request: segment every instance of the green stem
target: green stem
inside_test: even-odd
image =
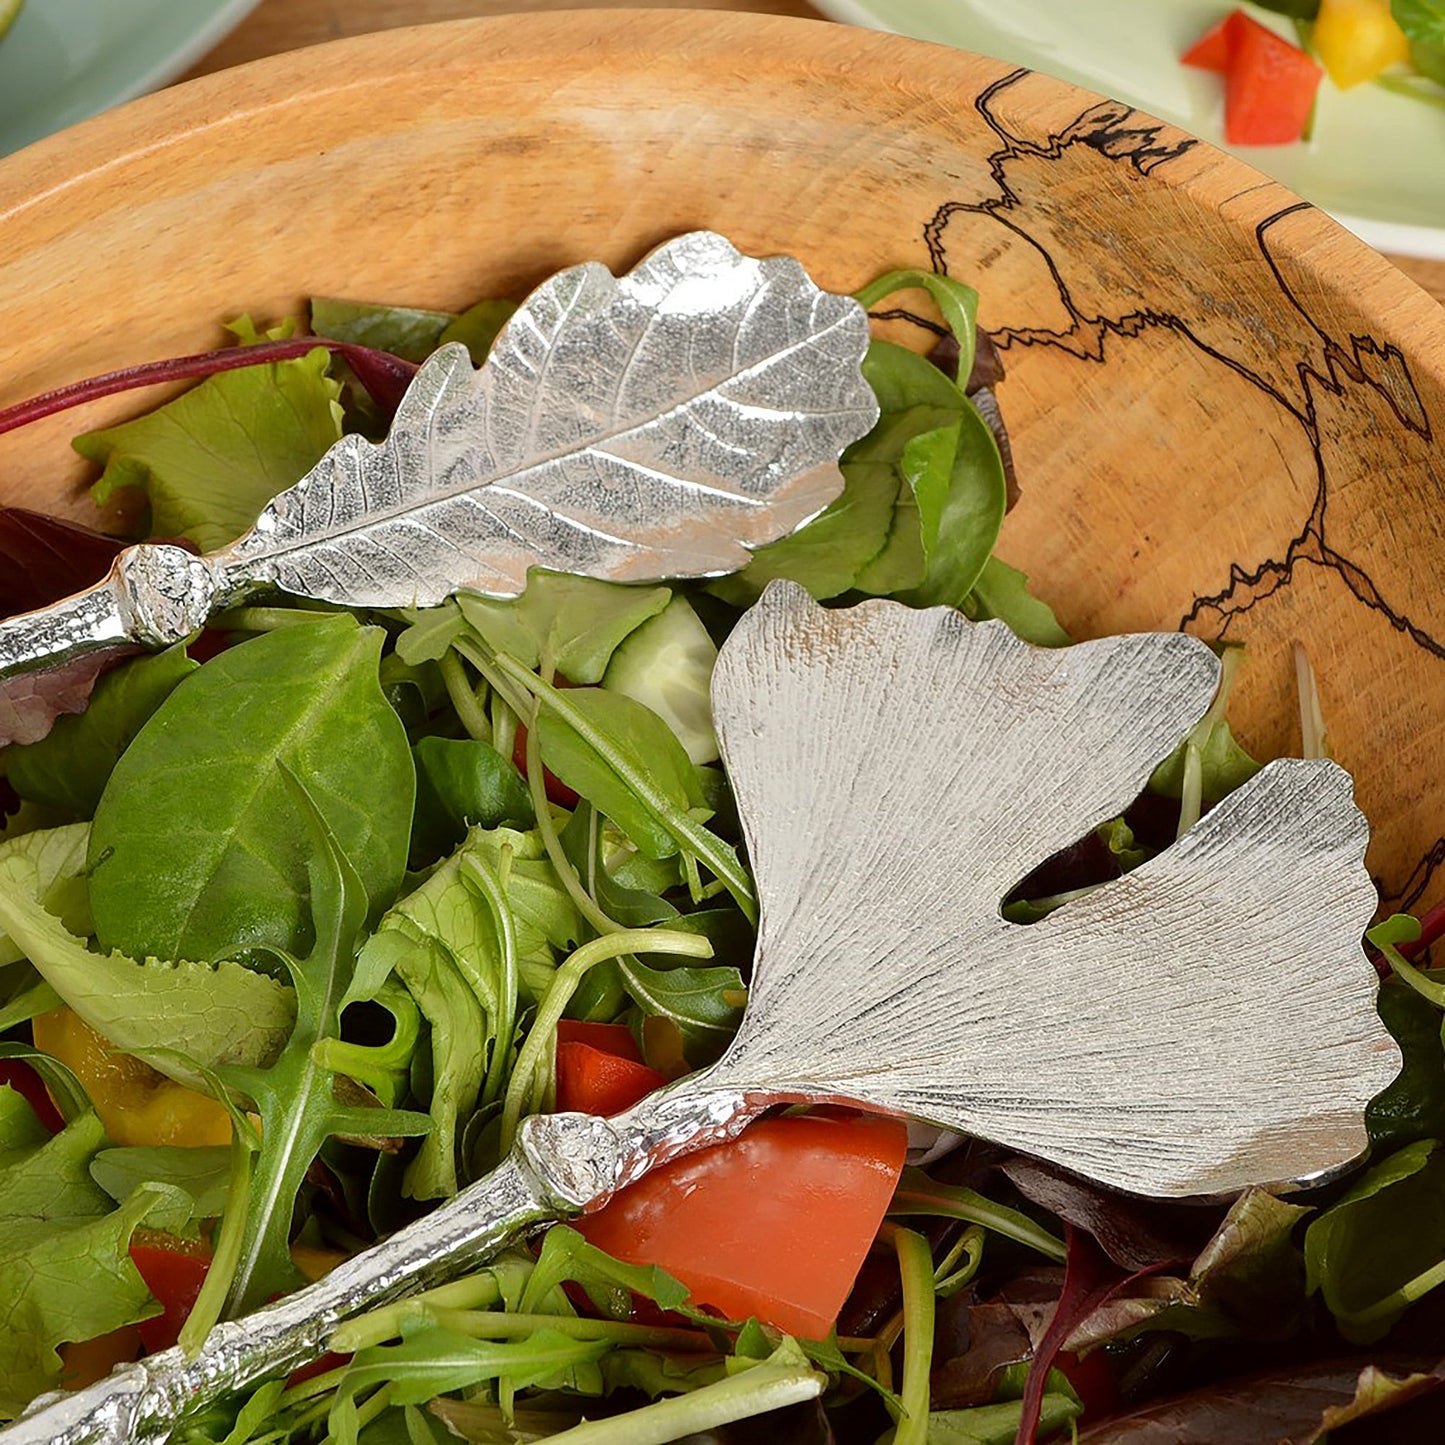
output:
[[[495,694],[503,699],[512,714],[527,724],[526,781],[538,831],[550,862],[565,890],[582,915],[599,934],[618,932],[622,927],[602,910],[588,892],[562,847],[551,813],[551,804],[545,792],[545,774],[537,731],[537,703],[526,694],[518,695],[506,679],[491,664],[501,660],[501,655],[488,656],[462,638],[454,645],[489,683]],[[541,681],[524,669],[525,675]]]
[[[253,1169],[254,1147],[233,1124],[229,1182],[220,1225],[214,1242],[211,1262],[193,1306],[179,1334],[178,1343],[188,1357],[196,1356],[210,1331],[219,1321],[237,1269],[245,1237]]]
[[[704,936],[654,928],[622,930],[593,940],[576,949],[557,970],[548,989],[537,1008],[533,1023],[521,1048],[505,1096],[501,1119],[501,1148],[504,1153],[510,1149],[530,1095],[548,1072],[553,1054],[557,1024],[582,978],[593,966],[632,953],[652,953],[705,959],[713,957],[712,945]]]
[[[473,690],[455,650],[448,648],[439,661],[442,677],[450,699],[467,733],[475,740],[491,743],[493,732],[485,711]]]
[[[723,882],[751,923],[757,924],[757,906],[748,875],[729,848],[688,814],[678,811],[658,790],[650,777],[630,764],[567,698],[565,694],[508,656],[499,652],[492,659],[499,674],[517,686],[525,689],[543,706],[571,728],[617,775],[671,835],[679,848],[696,856]]]
[[[902,1413],[898,1419],[893,1445],[927,1445],[929,1430],[929,1388],[935,1320],[934,1268],[929,1243],[920,1233],[885,1222],[880,1237],[894,1247],[900,1269],[904,1323],[904,1357],[901,1389]]]
[[[503,1293],[500,1281],[489,1271],[483,1271],[361,1315],[340,1325],[327,1342],[327,1350],[341,1354],[350,1354],[397,1337],[413,1322],[422,1322],[431,1318],[433,1309],[446,1309],[462,1311],[485,1311],[502,1302]]]
[[[1197,824],[1202,814],[1202,798],[1203,776],[1202,753],[1197,743],[1192,739],[1186,743],[1182,776],[1180,811],[1176,837],[1181,838]]]
[[[501,1096],[507,1076],[516,1024],[516,1008],[519,985],[519,970],[517,940],[513,917],[500,885],[487,866],[473,853],[463,853],[460,870],[464,879],[480,893],[488,907],[497,939],[500,963],[494,1029],[494,1045],[481,1096],[481,1104],[488,1104]]]
[[[1343,1317],[1345,1322],[1355,1329],[1372,1329],[1391,1320],[1402,1310],[1445,1282],[1445,1261],[1440,1261],[1412,1279],[1373,1305]]]
[[[436,1323],[473,1338],[489,1340],[525,1338],[537,1329],[548,1328],[571,1338],[585,1341],[604,1340],[622,1346],[634,1346],[692,1353],[716,1353],[715,1346],[704,1332],[676,1328],[647,1326],[611,1320],[545,1314],[492,1311],[477,1312],[433,1307],[428,1311]]]
[[[763,1363],[684,1395],[663,1399],[617,1416],[583,1423],[550,1437],[555,1445],[660,1445],[820,1396],[828,1379],[805,1365]]]
[[[917,1215],[950,1218],[978,1225],[1024,1245],[1061,1264],[1067,1256],[1063,1242],[1020,1212],[994,1202],[966,1187],[938,1184],[920,1170],[910,1168],[905,1171],[889,1207],[889,1216]]]

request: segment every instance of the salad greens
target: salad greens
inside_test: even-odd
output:
[[[542,572],[515,602],[464,595],[436,609],[355,613],[282,599],[234,610],[185,647],[120,661],[98,680],[90,706],[0,755],[0,1419],[86,1368],[77,1345],[100,1340],[119,1360],[169,1326],[186,1345],[454,1194],[499,1162],[522,1116],[555,1107],[566,1028],[613,1027],[654,1082],[706,1065],[727,1046],[745,1007],[757,906],[711,724],[708,685],[719,642],[771,578],[787,577],[840,604],[875,595],[1001,620],[1042,646],[1069,640],[1048,608],[992,549],[1013,494],[994,432],[970,396],[995,362],[975,328],[975,293],[946,277],[903,270],[861,293],[872,308],[899,290],[931,299],[957,347],[930,358],[875,340],[865,363],[882,415],[843,458],[844,492],[821,516],[729,577],[685,586],[627,587]],[[765,1290],[752,1319],[724,1320],[662,1268],[615,1260],[566,1225],[440,1288],[348,1321],[317,1371],[253,1387],[183,1423],[187,1445],[303,1443],[746,1441],[746,1420],[768,1411],[768,1438],[908,1444],[1097,1438],[1144,1417],[1193,1419],[1190,1390],[1214,1397],[1227,1433],[1187,1439],[1314,1440],[1329,1425],[1426,1392],[1442,1373],[1399,1353],[1445,1355],[1415,1306],[1445,1275],[1440,1142],[1445,1135],[1444,997],[1410,919],[1375,936],[1393,973],[1380,1004],[1407,1062],[1369,1116],[1377,1153],[1361,1176],[1287,1203],[1256,1190],[1227,1206],[1150,1205],[975,1145],[908,1167],[838,1325],[826,1340],[789,1336],[769,1323]],[[461,315],[316,298],[306,338],[236,323],[245,356],[147,416],[76,440],[103,469],[95,493],[108,515],[209,548],[236,536],[344,430],[384,429],[385,386],[444,341],[465,340],[479,362],[513,306],[487,299]],[[1006,912],[1027,923],[1149,858],[1256,768],[1228,731],[1223,696],[1134,806],[1024,881]],[[111,555],[60,524],[0,511],[0,553],[30,590],[0,600],[17,611],[88,581],[36,558]],[[1322,1384],[1312,1360],[1389,1339],[1392,1354],[1360,1353]],[[1239,1378],[1265,1365],[1279,1387],[1262,1413]]]

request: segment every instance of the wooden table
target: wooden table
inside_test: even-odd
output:
[[[561,10],[627,4],[635,8],[671,8],[678,0],[264,0],[233,33],[198,63],[189,74],[198,75],[271,54],[339,38],[413,24],[525,10]],[[823,19],[805,0],[683,0],[690,8],[729,9]],[[1445,263],[1391,255],[1390,259],[1435,297],[1445,304]]]

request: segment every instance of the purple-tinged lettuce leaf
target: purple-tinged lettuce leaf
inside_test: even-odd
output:
[[[71,523],[20,508],[0,506],[0,618],[40,608],[102,580],[124,543]]]
[[[143,655],[113,668],[100,678],[83,713],[57,719],[46,737],[30,745],[16,747],[6,757],[8,781],[20,797],[80,819],[91,818],[117,761],[151,715],[182,680],[197,668],[181,645],[154,655]]]
[[[0,746],[36,744],[47,737],[57,719],[84,711],[99,677],[117,661],[134,654],[135,649],[118,648],[96,651],[58,666],[38,671],[23,673],[0,680]]]
[[[1078,1438],[1079,1445],[1261,1445],[1322,1445],[1328,1434],[1346,1424],[1381,1413],[1439,1388],[1445,1381],[1445,1367],[1397,1370],[1353,1361],[1325,1361],[1246,1379],[1213,1384],[1171,1399],[1155,1402],[1082,1431]]]

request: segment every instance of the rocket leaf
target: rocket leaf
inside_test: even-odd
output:
[[[290,770],[283,772],[293,825],[310,844],[311,902],[315,944],[306,959],[280,954],[296,990],[297,1020],[285,1047],[270,1068],[223,1065],[214,1070],[220,1080],[248,1100],[261,1119],[261,1144],[252,1159],[244,1225],[228,1211],[222,1232],[240,1230],[242,1238],[227,1304],[233,1314],[253,1308],[300,1283],[288,1246],[297,1191],[324,1141],[333,1135],[368,1137],[424,1134],[430,1125],[424,1115],[342,1103],[335,1092],[336,1075],[322,1063],[317,1044],[340,1036],[340,1011],[353,975],[357,945],[366,919],[367,897],[359,874],[342,852],[326,819]]]

